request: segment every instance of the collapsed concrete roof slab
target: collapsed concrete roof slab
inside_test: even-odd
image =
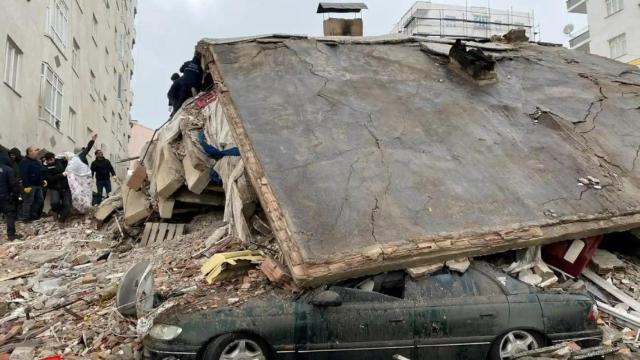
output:
[[[421,51],[417,43],[398,41],[347,44],[300,38],[267,44],[254,41],[229,43],[201,41],[198,48],[208,62],[214,60],[213,77],[223,83],[221,101],[243,161],[295,280],[304,285],[436,262],[463,256],[473,256],[617,230],[640,226],[640,164],[640,76],[629,66],[610,60],[557,47],[528,44],[517,45],[518,56],[502,58],[496,66],[498,82],[483,87],[452,70],[441,59]],[[600,185],[578,186],[578,178],[592,176]]]

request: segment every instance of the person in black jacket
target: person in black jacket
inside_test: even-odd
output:
[[[106,197],[109,197],[111,190],[111,182],[110,177],[116,175],[116,174],[109,160],[104,157],[103,151],[99,149],[95,151],[96,159],[91,164],[91,168],[92,176],[95,176],[96,180],[96,185],[98,194],[96,201],[98,204],[102,202],[103,191],[106,191]]]
[[[46,153],[44,158],[46,170],[45,174],[45,178],[48,184],[48,193],[50,196],[52,210],[56,213],[58,221],[63,222],[65,221],[71,212],[72,200],[70,189],[65,170],[67,165],[60,159],[56,159],[54,153]]]
[[[9,241],[22,238],[16,232],[15,224],[17,212],[17,200],[21,190],[18,182],[12,167],[12,162],[6,154],[2,153],[0,155],[0,213],[4,214],[7,225],[7,237]]]
[[[196,53],[192,60],[185,62],[179,69],[183,74],[180,80],[180,88],[179,99],[177,105],[177,109],[189,98],[196,95],[201,89],[204,72],[201,65],[200,55]]]
[[[87,146],[82,148],[78,156],[84,164],[89,165],[88,161],[87,156],[94,145],[98,135],[97,134],[93,134],[90,141],[88,142]]]
[[[22,157],[21,153],[19,149],[14,147],[8,152],[9,157],[12,161],[12,165],[15,175],[21,183],[21,177],[19,169],[19,165],[22,159]]]
[[[172,108],[171,117],[179,108],[178,104],[180,93],[180,75],[177,73],[173,73],[171,77],[172,84],[167,94],[168,100],[168,105]]]
[[[48,186],[44,177],[44,168],[38,157],[39,149],[35,147],[29,147],[26,151],[26,157],[20,163],[20,171],[23,183],[24,201],[22,207],[22,217],[27,221],[39,219],[41,215],[44,202],[44,194],[43,187]]]

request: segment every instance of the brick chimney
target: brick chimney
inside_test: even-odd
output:
[[[322,14],[340,14],[353,13],[355,17],[351,19],[343,18],[335,18],[330,16],[324,20],[323,24],[324,36],[363,36],[363,24],[362,17],[357,17],[363,9],[368,9],[367,5],[363,3],[327,3],[323,2],[318,5],[317,13]]]

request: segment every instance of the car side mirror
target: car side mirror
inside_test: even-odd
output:
[[[342,299],[340,295],[336,292],[331,290],[326,290],[321,292],[314,296],[311,302],[312,305],[320,307],[334,307],[342,305]]]

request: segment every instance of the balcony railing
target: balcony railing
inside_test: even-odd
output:
[[[590,33],[588,29],[589,28],[585,29],[575,37],[569,40],[569,44],[572,49],[577,47],[585,42],[589,41],[590,39]]]
[[[566,3],[567,10],[571,11],[570,12],[586,14],[586,1],[588,0],[567,0]]]

